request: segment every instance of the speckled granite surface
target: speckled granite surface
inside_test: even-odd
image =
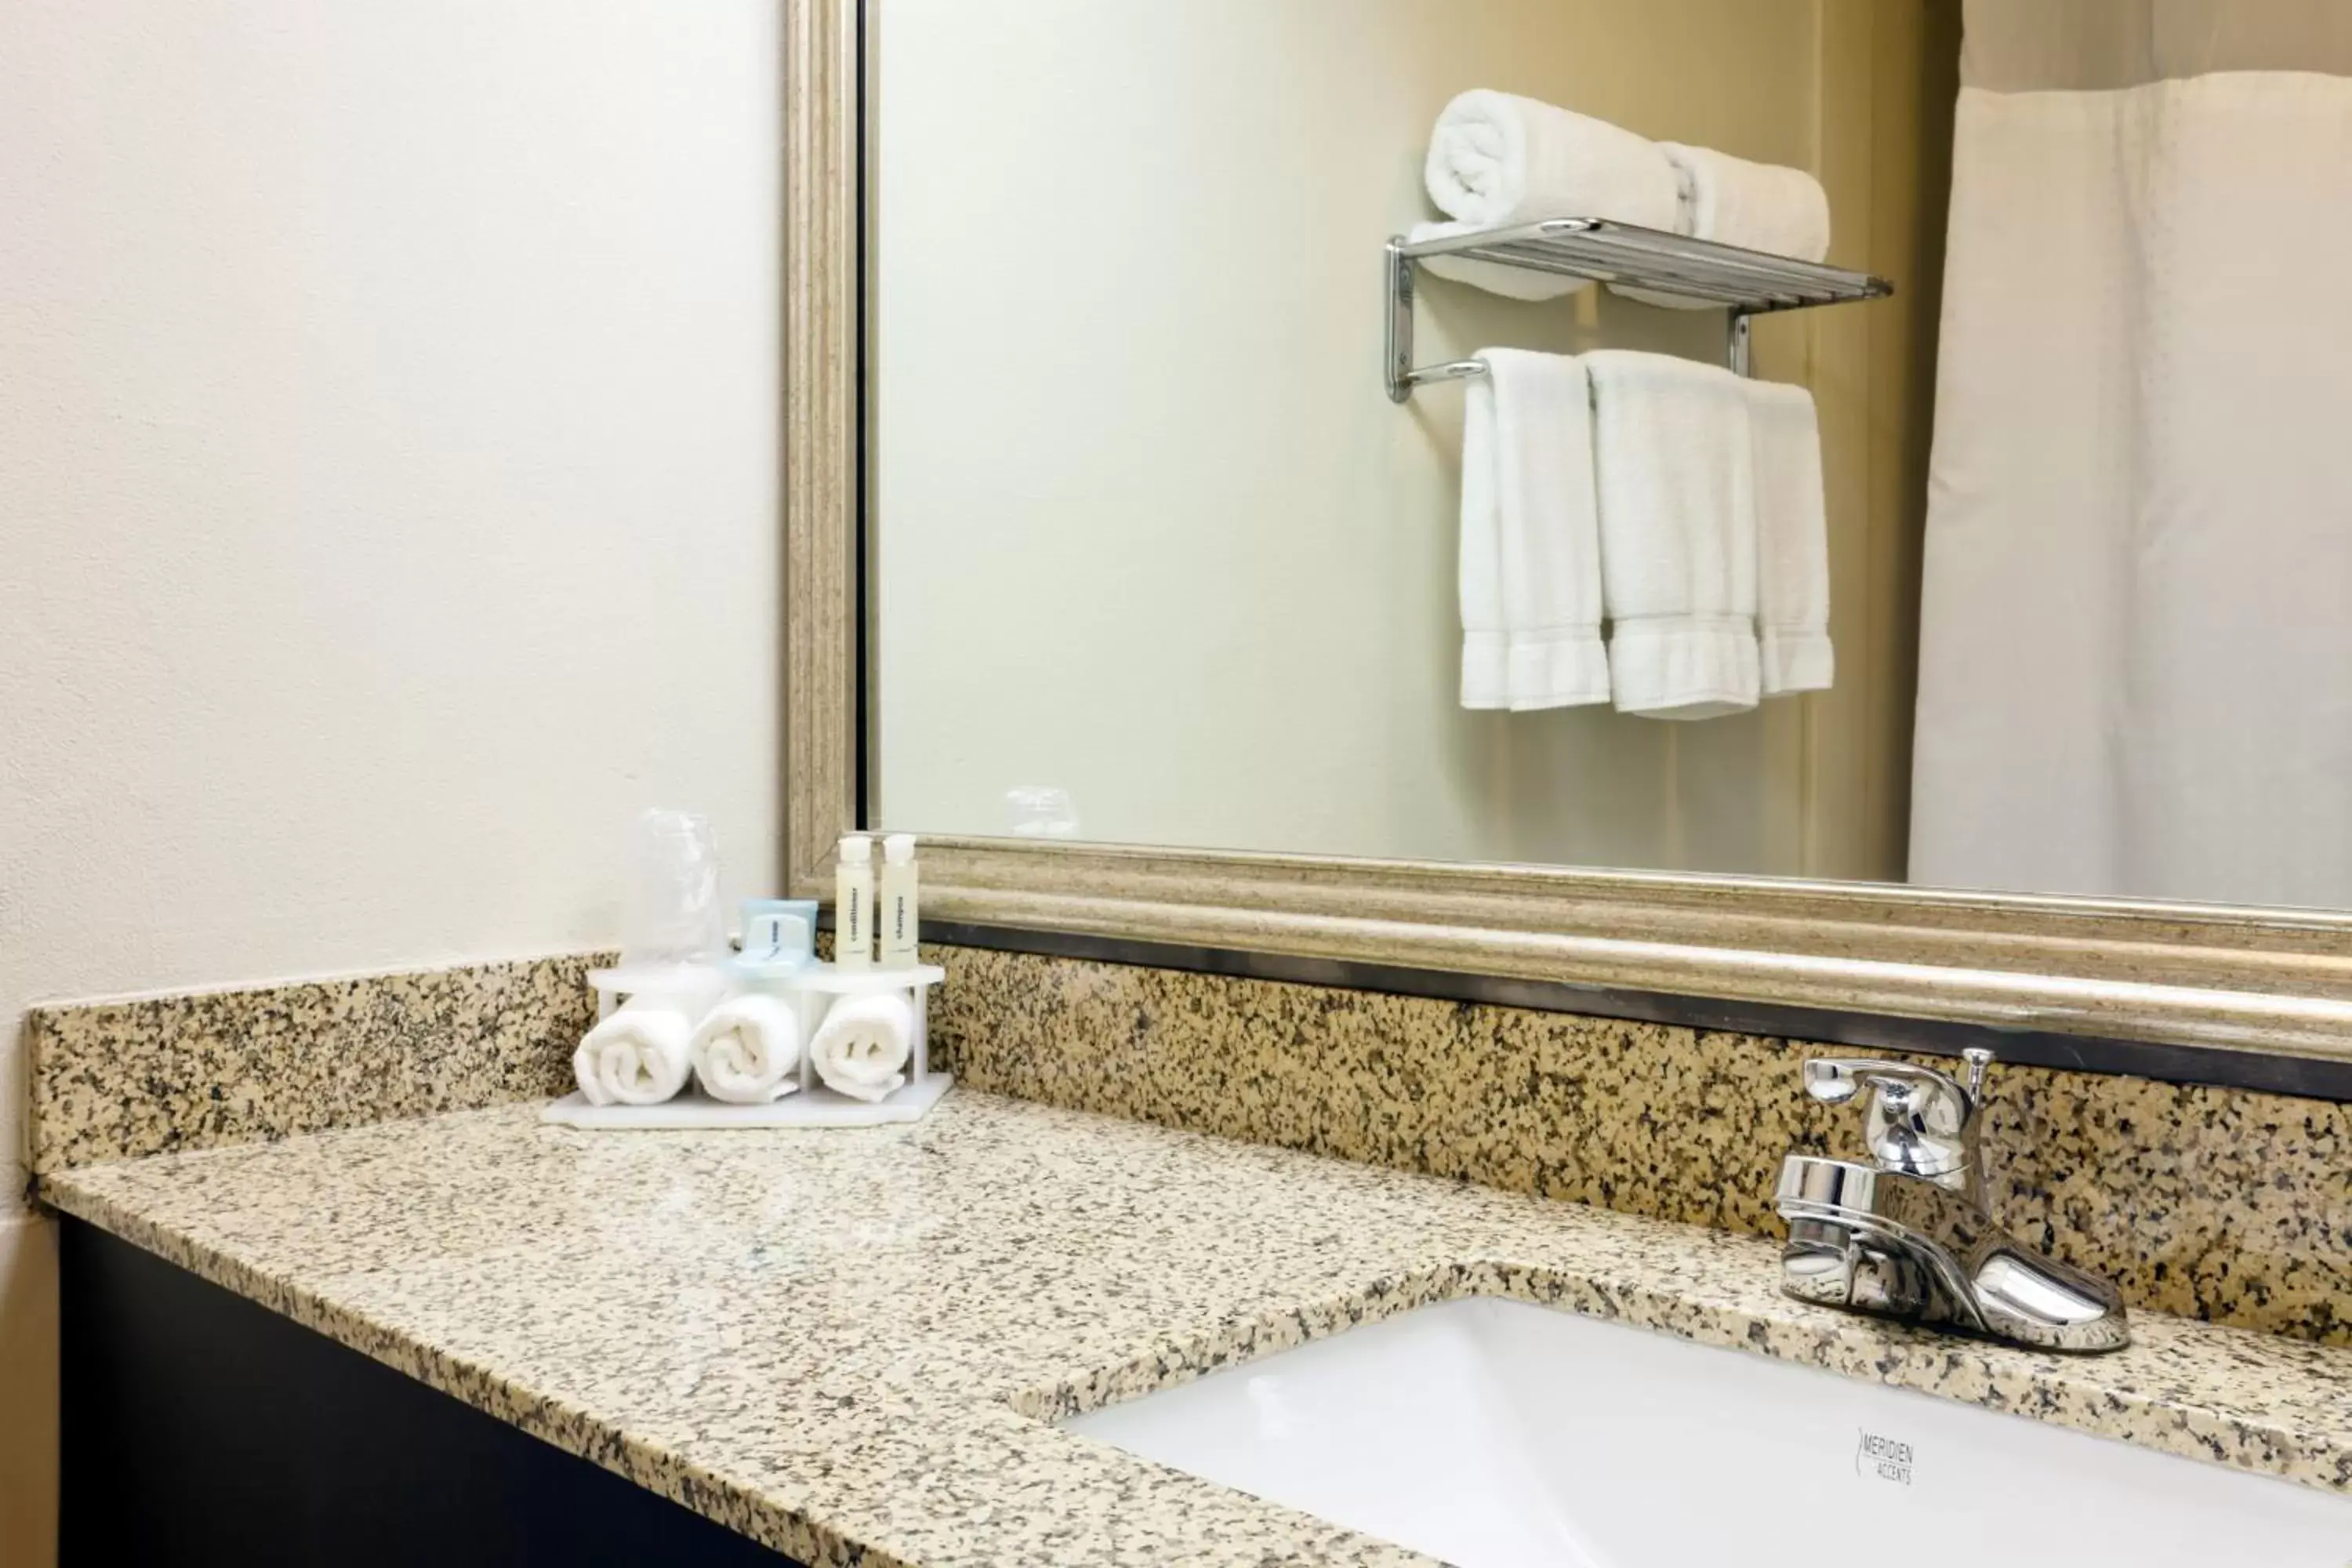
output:
[[[572,1080],[568,1058],[594,1015],[584,972],[608,955],[572,955],[308,983],[38,1008],[26,1016],[31,1074],[31,1169],[37,1174],[99,1161],[275,1139],[286,1134],[563,1094]]]
[[[1780,1158],[1790,1149],[1858,1151],[1859,1111],[1814,1104],[1799,1091],[1803,1054],[1874,1054],[1747,1035],[959,947],[939,948],[951,976],[932,1010],[935,1053],[972,1088],[1758,1235],[1779,1234],[1769,1203]],[[2352,1344],[2352,1106],[2201,1086],[2010,1066],[1996,1068],[1985,1133],[1992,1200],[2004,1223],[2058,1255],[2118,1283],[2133,1305],[2330,1342]]]
[[[1791,1303],[1777,1294],[1774,1248],[1751,1238],[959,1090],[923,1123],[809,1136],[582,1132],[545,1126],[523,1105],[62,1172],[44,1183],[55,1204],[798,1558],[828,1564],[1405,1564],[1412,1554],[1066,1434],[1044,1421],[1437,1298],[1503,1293],[1956,1398],[2352,1493],[2352,1352],[2161,1317],[2142,1317],[2131,1350],[2073,1361],[1921,1333]]]
[[[1784,1151],[1849,1146],[1856,1113],[1813,1105],[1796,1091],[1801,1041],[957,947],[929,952],[951,971],[932,1013],[940,1059],[979,1089],[1754,1234],[1778,1234],[1768,1196]],[[32,1017],[34,1168],[42,1170],[563,1093],[569,1053],[592,1012],[582,973],[600,954],[38,1011]],[[2053,1252],[2119,1283],[2133,1305],[2335,1343],[2352,1343],[2352,1105],[2125,1078],[2008,1067],[1998,1070],[1986,1136],[1995,1204],[2005,1221]]]

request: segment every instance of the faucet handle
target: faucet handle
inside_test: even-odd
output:
[[[1992,1058],[1990,1051],[1973,1047],[1963,1053],[1969,1068],[1966,1087],[1940,1071],[1882,1058],[1808,1058],[1802,1067],[1806,1093],[1823,1103],[1844,1103],[1869,1090],[1865,1132],[1871,1153],[1881,1167],[1932,1179],[1967,1175],[1976,1163],[1978,1122],[1983,1087]]]
[[[1995,1058],[1991,1049],[1982,1047],[1965,1047],[1961,1055],[1969,1068],[1966,1088],[1972,1101],[1980,1110],[1983,1098],[1983,1089]]]

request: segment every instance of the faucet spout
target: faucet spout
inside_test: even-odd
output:
[[[1805,1087],[1816,1098],[1838,1103],[1866,1089],[1875,1096],[1868,1119],[1874,1162],[1864,1163],[1792,1152],[1785,1159],[1775,1192],[1776,1208],[1790,1227],[1782,1259],[1782,1289],[1799,1300],[1955,1329],[2057,1352],[2097,1352],[2127,1344],[2130,1333],[2121,1297],[2109,1283],[2026,1247],[1997,1224],[1984,1198],[1977,1137],[1985,1062],[1971,1053],[1971,1079],[1965,1089],[1940,1074],[1902,1064],[1857,1060],[1806,1063]]]

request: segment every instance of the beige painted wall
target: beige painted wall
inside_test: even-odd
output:
[[[0,9],[0,1142],[10,1162],[0,1215],[0,1563],[33,1565],[52,1556],[55,1311],[51,1237],[21,1208],[20,1013],[36,1000],[569,950],[615,938],[615,857],[632,812],[650,801],[702,805],[747,892],[771,879],[778,812],[778,37],[772,0],[354,0],[326,6],[289,0],[18,0]]]
[[[1944,170],[1920,124],[1949,114],[1920,84],[1940,68],[1898,42],[1924,29],[1918,0],[1187,0],[1182,5],[1103,5],[1089,0],[891,0],[875,35],[873,495],[878,578],[877,777],[884,821],[921,831],[1003,832],[1008,785],[1058,783],[1076,795],[1087,837],[1198,846],[1707,869],[1899,874],[1901,804],[1879,798],[1907,754],[1913,583],[1898,574],[1920,504],[1891,463],[1927,426],[1920,337],[1901,331],[1933,283]],[[1380,384],[1380,239],[1426,215],[1419,158],[1436,110],[1470,84],[1544,96],[1647,133],[1818,169],[1833,189],[1837,260],[1895,275],[1906,302],[1762,323],[1759,369],[1817,386],[1832,445],[1839,690],[1706,725],[1667,725],[1589,710],[1538,715],[1470,714],[1457,708],[1454,563],[1461,392],[1439,386],[1394,409]],[[1422,290],[1421,359],[1502,342],[1569,350],[1607,343],[1718,353],[1721,318],[1653,310],[1599,294],[1530,307],[1431,279]]]

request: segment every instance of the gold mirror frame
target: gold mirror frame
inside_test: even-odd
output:
[[[1566,983],[1578,985],[2352,1061],[2352,914],[1912,889],[1897,885],[1357,859],[947,837],[924,843],[924,911],[951,921]],[[786,552],[785,881],[800,896],[829,894],[834,844],[857,822],[859,74],[858,0],[786,0],[784,502]]]

